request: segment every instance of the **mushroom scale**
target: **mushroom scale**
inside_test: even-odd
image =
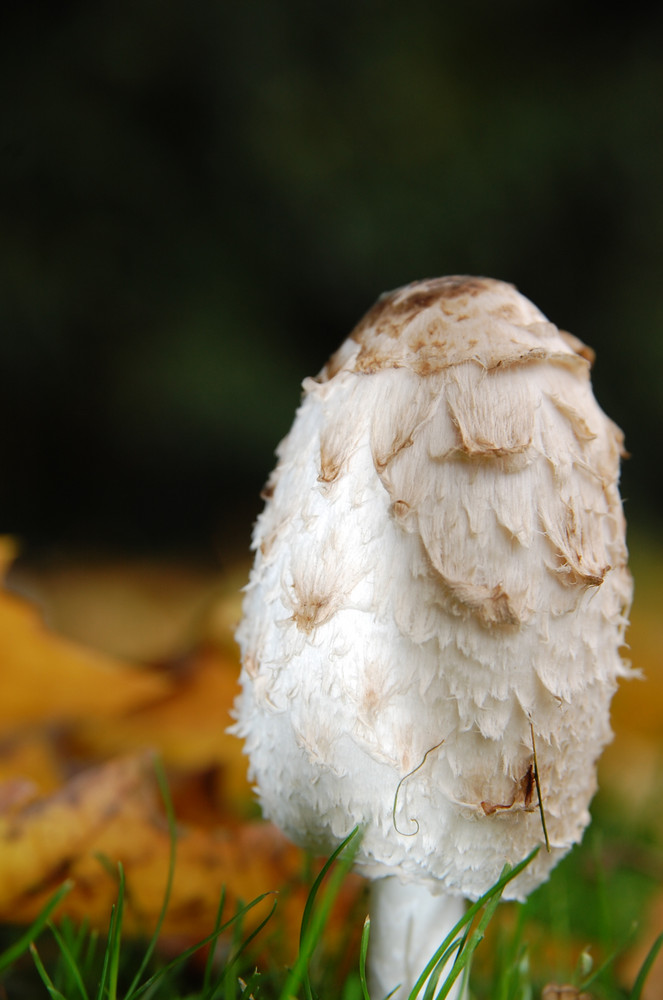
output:
[[[618,679],[629,672],[620,655],[632,592],[618,482],[622,434],[595,402],[589,378],[592,351],[554,325],[511,285],[490,279],[456,276],[414,283],[380,298],[315,379],[305,379],[303,400],[267,487],[269,498],[254,531],[255,559],[238,634],[243,664],[235,730],[243,739],[264,814],[297,842],[319,853],[329,852],[359,823],[364,833],[355,867],[370,879],[393,875],[431,890],[476,899],[496,881],[505,863],[517,864],[544,838],[533,771],[535,748],[549,843],[505,893],[520,899],[540,883],[585,829],[596,784],[596,760],[611,737],[609,707]]]

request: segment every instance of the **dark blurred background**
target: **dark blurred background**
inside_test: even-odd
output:
[[[422,276],[474,272],[512,281],[552,319],[597,349],[594,383],[600,403],[625,429],[632,457],[623,475],[630,521],[654,522],[661,483],[663,279],[663,8],[658,4],[614,7],[542,2],[473,3],[276,0],[183,3],[170,0],[97,0],[91,3],[13,3],[0,16],[0,423],[1,429],[0,530],[18,535],[28,553],[61,547],[83,551],[210,553],[234,544],[245,549],[275,445],[290,425],[304,375],[314,374],[380,292]]]

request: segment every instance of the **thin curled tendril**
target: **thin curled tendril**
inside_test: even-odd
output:
[[[539,809],[546,849],[547,853],[551,853],[551,849],[547,830],[538,767],[535,740],[533,724],[530,718],[530,728],[532,744],[534,771],[534,778],[537,791]]]
[[[419,822],[415,817],[408,819],[409,822],[414,824],[416,828],[413,832],[407,833],[399,829],[396,820],[396,814],[398,802],[398,797],[403,783],[421,769],[424,765],[429,755],[435,750],[442,746],[444,742],[444,739],[427,750],[419,764],[413,769],[401,778],[397,786],[394,798],[392,812],[392,821],[394,828],[399,835],[407,837],[416,836],[421,828]]]

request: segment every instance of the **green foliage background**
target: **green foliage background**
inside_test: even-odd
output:
[[[0,425],[2,429],[1,528],[22,535],[28,544],[113,545],[129,548],[205,547],[233,536],[245,543],[276,443],[290,425],[303,376],[314,373],[380,292],[416,278],[447,273],[480,273],[513,281],[554,320],[598,349],[594,382],[601,404],[625,429],[633,458],[624,475],[630,517],[655,515],[660,481],[663,182],[663,9],[657,4],[609,8],[563,2],[429,2],[226,0],[97,0],[93,3],[14,3],[0,14]]]

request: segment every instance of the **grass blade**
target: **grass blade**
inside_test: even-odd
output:
[[[52,1000],[68,1000],[64,996],[55,986],[49,976],[40,958],[35,944],[31,943],[29,947],[30,952],[40,977],[46,988]]]
[[[115,1000],[117,981],[117,970],[119,963],[119,957],[121,938],[121,931],[124,897],[124,875],[122,866],[118,864],[118,896],[117,903],[112,906],[102,968],[96,996],[98,1000],[102,1000],[106,996],[111,1000]],[[115,983],[114,992],[112,986],[113,978]]]
[[[214,962],[214,947],[211,941],[205,964],[201,994],[205,997],[210,987]],[[224,884],[222,888],[212,933],[214,942],[220,931],[221,921],[226,899],[226,888]]]
[[[628,1000],[640,1000],[643,988],[652,966],[663,944],[663,932],[655,940],[646,957],[640,969],[632,990]]]
[[[65,965],[73,979],[83,1000],[89,1000],[87,992],[78,964],[67,943],[57,927],[50,923],[49,928],[55,939]]]
[[[315,880],[306,902],[302,918],[300,933],[300,948],[302,947],[305,937],[310,925],[316,898],[322,883],[327,874],[336,860],[345,848],[349,846],[358,834],[358,828],[356,827],[344,841],[343,840],[328,859]]]
[[[17,941],[3,952],[0,956],[0,972],[12,965],[30,946],[41,933],[46,926],[52,913],[63,899],[73,888],[73,881],[68,881],[63,883],[53,895],[37,918]]]
[[[427,982],[423,1000],[433,1000],[440,978],[445,966],[454,952],[461,952],[463,945],[463,941],[454,940],[439,959],[437,964],[431,973]],[[447,976],[445,982],[449,981]],[[455,968],[455,962],[452,968]]]
[[[495,947],[495,957],[497,961],[495,1000],[515,1000],[516,995],[523,996],[523,991],[519,989],[519,984],[522,980],[523,964],[526,960],[527,948],[522,939],[525,916],[525,909],[520,905],[517,911],[516,926],[510,941],[498,941]]]
[[[615,962],[616,958],[626,950],[636,933],[638,925],[634,924],[631,929],[628,935],[588,977],[582,980],[579,989],[584,991],[597,980],[601,977],[604,972]]]
[[[486,928],[492,919],[501,899],[503,888],[493,896],[487,903],[475,930],[465,939],[452,968],[435,1000],[443,1000],[448,994],[457,978],[464,972],[469,976],[469,968],[474,952],[485,935]]]
[[[268,914],[258,925],[242,942],[237,948],[234,954],[228,961],[219,985],[220,986],[224,981],[227,982],[229,976],[234,975],[234,971],[240,957],[253,941],[260,933],[271,919],[276,909],[277,901],[274,900],[272,907]],[[209,1000],[214,1000],[219,987],[210,996]]]
[[[141,963],[125,995],[125,1000],[131,1000],[135,993],[157,945],[170,901],[174,876],[176,858],[177,838],[176,822],[173,805],[163,764],[159,758],[155,756],[154,767],[157,781],[165,809],[169,833],[170,847],[168,869],[163,901],[154,932],[150,939]]]
[[[113,914],[113,919],[109,935],[108,950],[109,961],[108,966],[108,1000],[117,1000],[117,987],[119,972],[119,965],[121,949],[121,937],[123,917],[125,886],[124,871],[122,865],[118,865],[119,881],[118,902]]]
[[[506,866],[498,881],[482,896],[475,903],[470,906],[464,915],[452,929],[429,961],[419,977],[407,1000],[415,1000],[429,977],[447,951],[453,944],[457,936],[463,928],[471,923],[477,913],[494,897],[500,897],[506,885],[528,866],[541,848],[536,847],[525,859],[512,868]]]
[[[136,988],[133,995],[134,1000],[144,994],[160,979],[186,961],[203,947],[208,944],[214,943],[218,937],[232,926],[238,920],[272,893],[267,892],[260,895],[237,911],[231,918],[203,939],[187,949],[170,962],[159,969],[142,984]],[[260,926],[264,926],[265,921]]]
[[[361,938],[359,964],[360,978],[363,1000],[370,1000],[370,997],[367,984],[366,971],[367,954],[370,934],[370,916],[366,916],[364,923]]]
[[[315,881],[307,899],[301,923],[299,953],[282,990],[279,1000],[292,1000],[300,984],[304,984],[307,998],[314,998],[309,976],[309,962],[333,904],[343,881],[352,866],[360,843],[358,826],[349,835],[335,850],[325,864]],[[338,859],[338,863],[331,872],[326,889],[319,907],[315,910],[315,903],[323,881]]]

